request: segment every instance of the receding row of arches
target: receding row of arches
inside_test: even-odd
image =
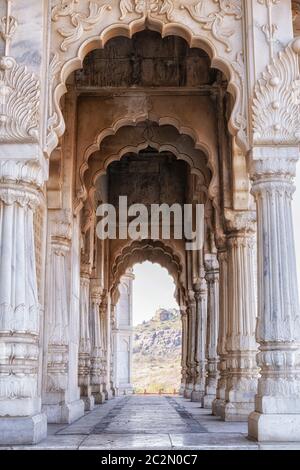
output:
[[[57,236],[52,236],[59,222],[73,224],[73,236],[69,239],[70,251],[64,267],[56,276],[67,275],[68,264],[80,263],[79,319],[78,342],[78,378],[80,398],[88,409],[118,393],[115,369],[119,368],[113,331],[119,331],[116,313],[123,302],[120,287],[133,265],[147,260],[165,267],[173,278],[176,288],[176,298],[182,317],[182,367],[181,392],[187,397],[201,402],[203,406],[211,407],[215,399],[222,402],[224,415],[226,406],[224,381],[220,380],[218,343],[226,337],[225,320],[219,317],[227,315],[226,297],[228,286],[223,286],[223,298],[219,302],[219,257],[226,249],[226,217],[236,208],[248,213],[252,207],[246,163],[236,149],[234,138],[228,133],[228,122],[234,105],[227,91],[228,83],[222,72],[211,68],[208,55],[202,49],[190,48],[181,37],[169,36],[163,39],[158,32],[146,30],[134,35],[131,40],[118,37],[108,41],[104,48],[91,51],[84,60],[82,70],[71,75],[67,81],[68,92],[61,101],[66,130],[50,160],[50,178],[48,183],[49,249],[53,256],[57,249]],[[172,233],[167,241],[160,236],[155,239],[144,235],[134,240],[118,236],[113,239],[100,240],[97,236],[97,208],[103,203],[113,205],[119,213],[119,196],[127,197],[128,205],[178,204],[182,209],[188,204],[202,204],[204,208],[203,228],[204,246],[193,251],[186,250],[186,238],[178,239]],[[52,401],[56,400],[47,379],[44,384],[44,409],[52,422],[58,417],[51,417]],[[245,398],[244,411],[237,416],[246,420],[254,401],[254,394]],[[46,362],[48,370],[52,363],[50,351],[57,348],[50,336],[44,338],[49,346]],[[76,354],[69,349],[64,361],[73,362],[72,369],[76,368]],[[246,369],[244,380],[255,381],[255,371]],[[72,298],[76,289],[71,277],[64,283],[69,283]],[[255,305],[250,304],[249,316],[255,317]],[[59,316],[54,310],[49,323],[54,323]],[[74,223],[77,227],[78,242],[74,244]],[[62,362],[61,368],[70,374],[70,368]],[[75,397],[76,383],[74,375],[71,380]],[[130,340],[121,328],[121,337]],[[254,336],[252,328],[244,334]],[[70,392],[68,384],[64,393]],[[220,324],[224,329],[218,333]]]

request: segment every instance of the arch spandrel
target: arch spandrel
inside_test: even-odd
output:
[[[228,2],[209,0],[188,0],[184,2],[180,0],[113,0],[109,1],[71,0],[58,0],[53,2],[52,13],[52,49],[49,71],[51,94],[48,124],[48,134],[47,145],[49,154],[57,144],[57,138],[64,133],[64,122],[60,107],[60,99],[66,91],[66,80],[73,71],[82,67],[84,57],[93,49],[104,47],[108,40],[118,36],[124,36],[131,38],[134,34],[147,28],[158,32],[164,37],[172,35],[180,36],[187,41],[190,46],[203,49],[210,57],[212,66],[222,71],[229,82],[228,91],[233,95],[235,104],[230,123],[230,131],[237,136],[240,144],[247,148],[245,92],[245,67],[243,58],[242,5],[241,0],[232,0]]]

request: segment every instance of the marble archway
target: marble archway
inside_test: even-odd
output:
[[[109,40],[117,36],[133,37],[132,35],[147,28],[159,32],[164,37],[171,35],[176,35],[186,40],[190,47],[203,49],[207,52],[211,60],[211,66],[220,69],[226,76],[228,80],[228,90],[234,98],[235,103],[229,126],[233,135],[237,135],[240,143],[244,148],[248,148],[245,123],[247,110],[245,104],[246,95],[245,84],[243,79],[245,66],[243,62],[241,49],[242,35],[242,7],[236,3],[226,5],[210,0],[208,5],[203,8],[202,2],[183,6],[180,1],[174,0],[170,2],[165,1],[145,3],[117,0],[100,6],[90,1],[86,0],[79,5],[73,0],[62,0],[52,8],[52,35],[51,39],[52,59],[49,66],[50,84],[50,97],[47,146],[50,154],[57,144],[58,138],[64,131],[64,122],[60,107],[60,99],[66,91],[66,79],[73,71],[82,67],[83,59],[91,50],[104,47]]]

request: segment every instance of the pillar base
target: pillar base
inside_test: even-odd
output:
[[[106,401],[105,394],[106,393],[102,392],[98,391],[100,392],[93,392],[93,395],[95,402],[96,405],[101,404],[102,404]]]
[[[220,407],[221,414],[219,415],[224,421],[229,422],[247,422],[250,414],[254,411],[254,407],[255,407],[254,403],[230,403],[226,402],[225,406]]]
[[[198,402],[202,403],[204,393],[200,391],[196,391],[194,390],[191,394],[191,401],[194,402]]]
[[[260,442],[300,442],[300,414],[263,414],[256,412],[250,414],[248,421],[248,433],[250,438]]]
[[[43,405],[43,411],[47,414],[48,422],[52,424],[58,424],[63,423],[70,424],[78,419],[84,415],[84,411],[85,405],[82,400],[76,400],[76,401],[66,404],[61,405],[57,404]]]
[[[36,444],[43,440],[47,437],[47,416],[43,412],[30,417],[0,417],[0,445],[29,445]]]
[[[183,396],[185,397],[183,398],[190,399],[191,399],[192,392],[193,391],[189,389],[185,389],[184,392]]]
[[[186,385],[186,386],[184,390],[183,397],[187,399],[191,399],[192,393],[194,388],[194,384],[190,383],[189,383],[187,384]]]
[[[222,413],[224,413],[223,409],[224,411],[226,404],[226,403],[224,399],[215,399],[212,404],[212,414],[215,416],[222,416]]]
[[[203,397],[202,404],[203,408],[206,409],[211,409],[212,407],[213,402],[216,398],[216,396],[214,395],[206,395]]]
[[[105,396],[105,400],[109,400],[113,398],[114,396],[113,392],[112,390],[108,390],[104,392]]]
[[[92,411],[94,409],[95,403],[95,398],[91,395],[92,396],[85,397],[81,397],[82,402],[83,400],[84,406],[84,411]]]

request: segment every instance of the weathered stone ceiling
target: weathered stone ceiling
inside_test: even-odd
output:
[[[132,39],[118,37],[113,39],[106,44],[104,49],[93,50],[85,59],[83,69],[75,73],[75,81],[77,88],[90,88],[95,89],[105,87],[199,87],[205,85],[212,85],[216,81],[218,72],[210,68],[210,60],[206,53],[200,49],[190,49],[186,41],[178,37],[171,36],[162,39],[160,34],[152,31],[144,31],[134,35]]]

